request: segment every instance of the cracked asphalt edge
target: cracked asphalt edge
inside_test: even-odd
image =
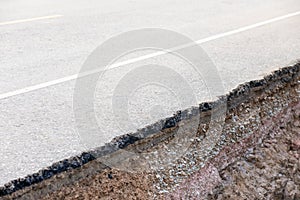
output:
[[[250,81],[240,85],[227,94],[218,98],[218,100],[211,102],[203,102],[198,105],[185,110],[176,112],[173,117],[166,118],[138,130],[134,133],[127,134],[117,137],[110,142],[103,146],[70,158],[62,160],[25,177],[16,179],[11,181],[0,188],[0,197],[14,193],[25,188],[31,188],[38,183],[42,182],[55,176],[59,176],[61,173],[71,171],[74,169],[80,168],[99,157],[105,156],[116,152],[138,142],[152,137],[159,133],[170,130],[178,125],[182,121],[188,120],[195,116],[199,112],[204,115],[218,109],[218,106],[222,105],[222,103],[227,102],[229,110],[237,106],[242,102],[247,100],[249,93],[254,90],[262,90],[272,84],[279,82],[284,82],[286,83],[294,81],[300,75],[300,61],[293,65],[279,69],[266,76],[262,79]],[[94,169],[94,174],[108,167],[104,165],[99,165],[98,169]],[[73,178],[70,182],[77,180]]]

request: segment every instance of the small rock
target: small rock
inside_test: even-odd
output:
[[[291,149],[295,151],[299,150],[300,148],[300,138],[297,138],[293,140],[292,143]]]

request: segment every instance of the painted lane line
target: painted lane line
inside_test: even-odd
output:
[[[193,45],[196,43],[201,44],[218,39],[239,33],[246,31],[266,25],[272,23],[279,21],[296,16],[300,15],[300,11],[299,11],[285,15],[277,17],[271,19],[246,26],[226,32],[218,34],[205,38],[198,40],[193,43],[183,45],[170,49],[149,54],[135,58],[113,64],[108,67],[111,69],[123,66],[129,64],[144,60],[162,55]],[[0,99],[2,99],[33,91],[51,86],[69,81],[77,79],[77,78],[86,76],[100,72],[103,69],[96,69],[94,70],[88,71],[80,74],[76,74],[68,76],[58,79],[52,81],[46,82],[32,86],[27,87],[13,91],[5,93],[0,94]]]
[[[51,86],[62,83],[72,80],[76,79],[78,76],[78,74],[74,75],[66,77],[59,79],[58,79],[52,81],[46,82],[32,86],[27,87],[13,91],[1,94],[0,95],[0,99],[2,99],[14,96],[21,94],[22,94],[33,91]]]
[[[34,21],[48,19],[58,18],[64,16],[62,15],[52,15],[50,16],[46,16],[33,18],[25,19],[10,21],[4,22],[0,22],[0,26],[15,24],[21,23]]]
[[[196,41],[197,44],[200,44],[214,40],[228,36],[243,32],[256,28],[269,24],[283,20],[289,18],[300,15],[300,11],[298,11],[293,13],[292,13],[274,18],[264,21],[260,22],[250,25],[246,26],[230,31],[215,35]]]

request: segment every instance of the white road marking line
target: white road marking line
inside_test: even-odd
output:
[[[247,26],[246,26],[233,30],[219,34],[214,35],[209,37],[198,40],[194,43],[182,45],[168,50],[163,51],[159,51],[155,53],[149,54],[117,63],[111,65],[109,69],[111,69],[133,63],[151,58],[169,53],[170,52],[190,46],[196,43],[201,44],[221,38],[239,33],[253,29],[259,27],[275,22],[295,16],[300,15],[300,11],[299,11],[292,13],[260,22]],[[96,69],[79,74],[75,74],[51,81],[46,82],[32,86],[27,87],[13,91],[5,93],[0,94],[0,99],[2,99],[33,91],[58,84],[66,82],[71,80],[75,80],[77,78],[86,76],[102,71],[102,69]]]
[[[40,20],[49,19],[61,17],[64,15],[52,15],[50,16],[46,16],[33,18],[25,19],[10,21],[4,22],[0,22],[0,26],[7,25],[15,24],[20,23],[35,21]]]

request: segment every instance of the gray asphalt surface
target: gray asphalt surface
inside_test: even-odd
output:
[[[193,0],[186,2],[177,0],[109,1],[32,1],[0,1],[0,23],[51,15],[63,15],[62,17],[4,25],[0,25],[0,95],[9,92],[72,75],[78,73],[87,57],[97,46],[114,35],[140,28],[155,27],[168,29],[184,34],[192,39],[197,40],[295,12],[300,11],[300,0],[233,1],[229,0],[211,1]],[[74,118],[73,105],[74,80],[6,98],[0,99],[0,185],[18,177],[22,177],[54,162],[79,153],[84,150],[103,144],[115,136],[131,131],[164,117],[169,116],[177,110],[190,105],[181,103],[182,99],[177,97],[167,88],[147,85],[134,91],[129,100],[129,117],[134,125],[128,126],[122,122],[122,116],[117,116],[120,123],[116,124],[116,119],[112,111],[112,100],[114,89],[123,77],[137,66],[148,64],[166,65],[177,71],[192,85],[198,101],[212,99],[203,82],[190,71],[186,70],[187,64],[175,56],[164,55],[109,70],[99,82],[95,95],[95,113],[102,133],[90,144],[86,143],[78,132]],[[246,81],[259,78],[282,66],[286,66],[300,57],[300,15],[299,15],[240,33],[210,41],[201,45],[217,68],[226,92]],[[123,57],[119,60],[124,60],[151,52],[144,50]]]

